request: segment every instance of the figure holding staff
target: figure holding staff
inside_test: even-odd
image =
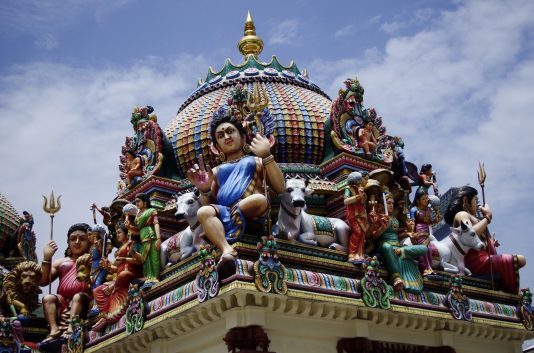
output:
[[[465,258],[465,265],[471,270],[474,275],[481,276],[491,276],[492,272],[494,276],[499,276],[502,290],[511,293],[518,293],[519,285],[517,270],[527,264],[524,255],[498,254],[495,249],[500,244],[488,237],[488,226],[492,220],[493,215],[488,203],[480,207],[478,203],[478,193],[475,188],[466,185],[459,188],[451,199],[444,217],[445,221],[451,226],[458,227],[462,221],[472,224],[474,229],[478,236],[488,244],[488,253],[485,249],[480,251],[472,249],[468,252]],[[482,216],[481,220],[476,217],[478,211]]]

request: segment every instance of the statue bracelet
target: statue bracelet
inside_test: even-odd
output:
[[[262,162],[264,166],[265,166],[273,162],[274,162],[274,157],[271,153],[268,157],[262,158]]]

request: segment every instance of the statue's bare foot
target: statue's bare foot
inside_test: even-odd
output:
[[[224,263],[232,261],[235,261],[238,255],[238,254],[236,250],[232,250],[231,252],[223,253],[221,256],[217,265],[218,268],[221,267]]]
[[[404,284],[403,280],[399,277],[398,277],[394,280],[393,285],[393,287],[395,291],[399,291],[403,289],[404,288]]]
[[[58,330],[54,332],[50,332],[42,342],[43,343],[51,342],[61,337],[61,332]]]
[[[61,336],[63,338],[67,340],[69,339],[72,334],[72,332],[73,332],[71,327],[69,326],[66,331],[65,330]]]

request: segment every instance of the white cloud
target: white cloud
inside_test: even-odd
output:
[[[64,0],[60,1],[52,0],[8,0],[0,2],[0,28],[4,27],[8,29],[0,32],[3,35],[18,33],[30,33],[36,37],[34,43],[37,48],[49,49],[54,49],[59,46],[58,35],[60,32],[79,19],[81,13],[88,11],[93,14],[97,22],[102,21],[106,16],[129,3],[131,0],[119,0],[110,2],[102,0]]]
[[[334,33],[334,37],[338,39],[341,38],[346,37],[351,35],[355,32],[356,28],[354,25],[350,24],[341,28]]]
[[[36,48],[50,50],[55,49],[59,47],[59,43],[57,39],[54,35],[48,33],[34,40],[34,45]]]
[[[73,22],[77,14],[81,12],[89,1],[68,0],[59,2],[52,0],[17,0],[15,1],[5,1],[0,4],[0,20],[3,26],[9,27],[13,30],[24,32],[29,32],[39,34],[39,31],[48,30],[51,28],[58,28]]]
[[[534,148],[532,111],[534,111],[534,51],[528,40],[534,33],[534,2],[518,0],[512,8],[506,1],[461,2],[456,10],[436,14],[421,12],[411,16],[427,22],[426,26],[411,36],[391,37],[383,50],[372,49],[373,55],[327,62],[318,59],[308,67],[314,80],[335,97],[345,78],[357,75],[365,89],[365,105],[376,107],[391,134],[403,136],[406,146],[406,157],[420,165],[425,162],[431,162],[437,171],[441,190],[469,183],[476,186],[478,161],[485,162],[488,177],[486,191],[488,202],[493,208],[495,216],[492,228],[502,244],[500,252],[525,254],[529,263],[521,272],[523,286],[534,287],[534,259],[530,254],[534,253],[534,246],[529,235],[530,221],[534,207],[534,168]]]
[[[382,16],[381,15],[378,15],[374,16],[370,18],[369,18],[368,22],[371,26],[372,25],[379,23],[379,22],[382,18]]]
[[[38,250],[42,248],[49,236],[49,218],[42,211],[42,195],[48,196],[52,189],[56,195],[62,194],[62,209],[55,217],[55,238],[64,249],[66,231],[71,224],[82,221],[91,222],[89,206],[93,201],[103,205],[109,204],[115,194],[119,174],[118,167],[120,149],[126,136],[131,135],[130,114],[133,106],[150,104],[155,107],[160,124],[164,128],[175,115],[178,107],[195,87],[196,78],[199,72],[204,72],[207,65],[205,58],[184,55],[173,62],[165,62],[155,57],[126,68],[111,67],[106,69],[76,68],[66,65],[47,63],[36,63],[12,68],[7,76],[0,77],[0,109],[3,113],[0,117],[0,149],[5,152],[2,160],[1,191],[13,204],[18,211],[27,210],[35,215],[35,228],[38,238]],[[37,255],[42,258],[42,250]]]
[[[272,28],[270,32],[269,39],[269,44],[287,44],[294,43],[294,39],[297,38],[298,30],[301,23],[296,19],[289,19],[279,23],[279,24]]]
[[[393,21],[389,22],[386,22],[381,25],[380,29],[388,34],[393,34],[400,31],[401,30],[406,28],[409,26],[409,22],[405,21]]]
[[[374,27],[381,20],[382,16],[381,15],[377,15],[370,18],[365,21],[363,21],[357,25],[353,24],[348,24],[344,26],[337,30],[334,34],[334,38],[339,39],[347,37],[352,37],[356,35],[360,30],[367,30],[371,27]]]
[[[389,22],[383,23],[380,27],[381,30],[390,35],[395,34],[405,29],[415,26],[420,26],[434,19],[436,15],[436,10],[429,8],[424,8],[422,9],[417,9],[412,13],[408,14],[404,13],[400,15],[395,16],[395,19]]]

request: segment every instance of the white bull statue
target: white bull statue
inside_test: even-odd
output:
[[[439,255],[439,259],[433,259],[432,266],[435,269],[443,268],[445,272],[458,273],[464,275],[471,275],[471,271],[465,267],[465,256],[470,249],[480,250],[484,248],[484,244],[473,229],[471,223],[467,221],[461,223],[458,228],[450,227],[451,233],[446,237],[439,241],[431,234],[429,238],[430,242],[428,247],[433,247],[438,250]],[[402,243],[405,245],[412,245],[410,238],[406,238]]]
[[[199,192],[195,188],[195,191],[176,196],[176,208],[175,217],[179,220],[184,220],[188,223],[188,227],[182,231],[172,236],[162,243],[160,254],[162,269],[191,256],[194,252],[198,250],[203,241],[201,237],[203,230],[197,218],[197,211],[201,206],[199,198]]]
[[[273,228],[272,234],[277,237],[283,239],[301,242],[308,245],[318,245],[342,251],[347,251],[350,228],[345,222],[337,218],[330,218],[312,215],[308,214],[304,209],[306,205],[305,197],[310,195],[314,192],[307,187],[307,183],[301,179],[288,179],[286,182],[286,189],[281,195],[280,208],[277,222]]]
[[[451,227],[451,234],[440,241],[437,241],[432,235],[431,244],[438,249],[440,257],[439,263],[433,260],[433,267],[436,268],[439,264],[444,270],[448,272],[471,275],[471,271],[465,267],[464,257],[470,249],[482,250],[484,248],[484,244],[474,230],[471,223],[462,221],[459,227],[455,228]]]

